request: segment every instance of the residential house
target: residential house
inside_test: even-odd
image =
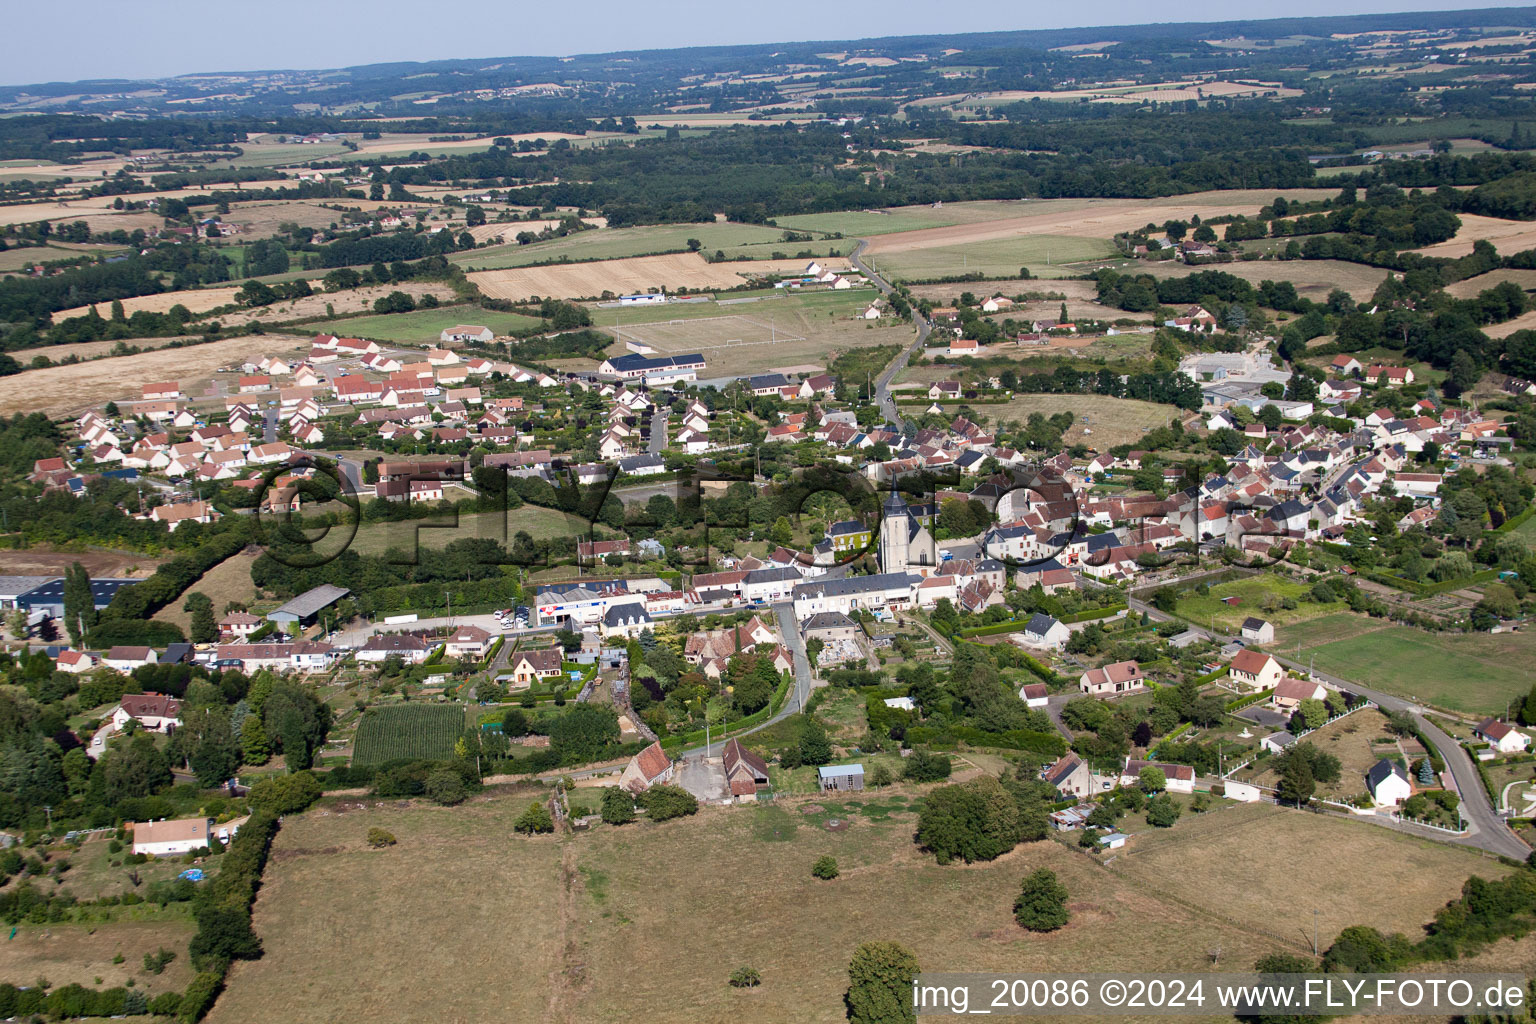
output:
[[[509,667],[514,689],[525,688],[541,680],[557,677],[562,674],[562,650],[558,647],[550,647],[517,652],[510,660]]]
[[[1070,636],[1070,631],[1067,626],[1051,616],[1037,612],[1032,616],[1023,633],[1023,639],[1029,646],[1061,648]]]
[[[209,844],[210,827],[212,819],[204,817],[148,822],[131,822],[126,827],[132,832],[132,852],[152,857],[184,855],[194,850],[207,848]]]
[[[355,654],[355,659],[361,662],[381,663],[393,656],[400,657],[405,664],[423,664],[432,647],[418,635],[402,634],[377,634],[369,638]]]
[[[1146,687],[1146,679],[1138,663],[1132,660],[1104,665],[1100,668],[1089,669],[1080,676],[1080,691],[1086,695],[1098,697],[1118,696],[1143,691]]]
[[[675,767],[658,740],[631,758],[620,776],[619,786],[633,794],[642,793],[653,786],[670,782],[674,776]]]
[[[141,728],[149,732],[168,733],[181,724],[180,712],[181,702],[174,698],[159,694],[125,694],[107,718],[116,731],[121,731],[129,720],[136,721]]]
[[[769,781],[767,764],[761,757],[740,745],[738,739],[732,738],[725,745],[722,760],[722,764],[733,798],[742,799],[748,797],[755,798],[759,788],[767,785]]]
[[[1043,683],[1028,683],[1021,687],[1019,694],[1020,699],[1025,701],[1027,706],[1033,708],[1046,707],[1049,701],[1049,694],[1048,687]]]
[[[1270,689],[1276,686],[1285,675],[1283,667],[1274,657],[1257,651],[1245,649],[1237,654],[1229,664],[1229,674],[1233,682],[1252,691]]]
[[[1366,784],[1373,802],[1378,807],[1397,805],[1401,803],[1411,795],[1412,787],[1406,771],[1399,763],[1382,758],[1366,773]]]
[[[823,766],[818,768],[818,782],[820,790],[824,792],[835,791],[862,791],[864,787],[864,773],[862,764],[848,764]]]
[[[1253,617],[1247,617],[1241,627],[1241,635],[1244,640],[1256,643],[1267,644],[1274,642],[1274,628],[1272,624],[1264,620]]]
[[[444,641],[444,652],[446,657],[479,659],[484,657],[492,642],[492,635],[485,629],[471,625],[465,625],[460,627]]]
[[[1289,713],[1296,712],[1303,700],[1321,700],[1326,696],[1327,690],[1322,684],[1309,680],[1305,680],[1293,677],[1285,677],[1275,687],[1271,699],[1274,706],[1278,711]]]
[[[1093,783],[1091,773],[1087,766],[1076,753],[1068,753],[1042,771],[1041,778],[1052,785],[1064,797],[1084,798],[1093,795]]]
[[[1530,738],[1514,729],[1506,723],[1493,718],[1489,718],[1480,723],[1474,730],[1474,735],[1481,740],[1487,742],[1493,750],[1506,754],[1525,752],[1530,747]]]
[[[113,646],[104,657],[103,664],[107,667],[125,674],[130,673],[135,669],[143,666],[157,663],[158,657],[154,649],[144,646]]]

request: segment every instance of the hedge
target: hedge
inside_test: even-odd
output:
[[[119,590],[101,614],[103,619],[143,620],[172,603],[205,573],[243,549],[249,542],[247,530],[243,527],[228,530],[205,541],[186,553],[178,555],[159,567],[156,572],[144,580]]]
[[[1429,597],[1475,585],[1494,581],[1498,578],[1499,570],[1491,569],[1478,572],[1470,576],[1430,584],[1420,583],[1394,574],[1376,570],[1358,570],[1358,574],[1367,579],[1411,593],[1420,598]]]
[[[1126,603],[1118,603],[1095,608],[1085,609],[1062,616],[1059,621],[1065,624],[1071,624],[1086,621],[1111,617],[1128,608]]]
[[[1195,682],[1201,685],[1214,681],[1228,674],[1229,670],[1225,665],[1215,671],[1196,677]]]
[[[1270,688],[1229,702],[1224,705],[1224,710],[1229,713],[1261,702],[1267,699],[1274,693],[1274,689]]]
[[[1190,730],[1193,725],[1192,721],[1182,723],[1160,739],[1148,750],[1147,755],[1148,759],[1152,758],[1155,752],[1162,744],[1171,742],[1184,733]]]
[[[1530,506],[1511,518],[1507,519],[1497,527],[1487,532],[1495,534],[1502,534],[1513,530],[1522,524],[1534,514],[1536,514],[1536,506]]]
[[[992,732],[965,725],[952,725],[947,727],[917,726],[909,728],[906,733],[907,743],[935,746],[958,740],[976,747],[991,747],[1030,751],[1053,757],[1061,757],[1068,749],[1065,740],[1055,732],[1048,733],[1031,730],[1009,730],[1005,732]]]

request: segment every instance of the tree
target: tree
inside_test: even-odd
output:
[[[787,545],[793,540],[793,533],[791,525],[787,517],[779,516],[772,525],[769,536],[773,543],[780,545]]]
[[[1022,927],[1031,931],[1042,932],[1055,931],[1069,922],[1070,914],[1066,904],[1069,895],[1066,888],[1049,869],[1042,868],[1033,872],[1024,879],[1020,893],[1013,905],[1015,921]]]
[[[1141,769],[1138,775],[1138,780],[1140,787],[1145,793],[1152,794],[1161,792],[1167,788],[1166,774],[1160,769],[1152,766],[1148,766]]]
[[[63,595],[65,626],[72,643],[77,646],[82,643],[86,633],[95,625],[96,615],[89,574],[80,562],[74,562],[66,571]]]
[[[632,795],[619,787],[607,787],[604,791],[601,806],[601,817],[606,824],[621,825],[634,821],[636,814]]]
[[[528,835],[544,833],[552,833],[554,829],[554,823],[549,811],[542,801],[534,801],[528,807],[518,818],[514,824],[514,830],[519,833]]]
[[[679,787],[668,785],[654,785],[640,795],[636,800],[646,809],[648,818],[654,821],[662,821],[695,814],[698,808],[697,800],[687,791]]]
[[[749,988],[756,987],[761,984],[761,975],[757,969],[749,966],[744,966],[733,971],[729,979],[729,984],[736,988]]]
[[[861,945],[854,954],[848,970],[850,984],[844,998],[849,1024],[915,1024],[916,1015],[912,997],[912,985],[920,969],[917,959],[909,950],[893,942],[869,942]]]
[[[424,790],[426,795],[440,805],[451,806],[462,802],[467,795],[463,777],[457,772],[451,769],[443,768],[429,773],[424,780]]]
[[[1011,794],[1004,790],[996,778],[982,776],[961,784],[938,787],[929,793],[920,812],[916,838],[920,845],[932,852],[941,865],[956,859],[972,862],[991,860],[1012,849],[1022,836],[1018,806]]]
[[[271,756],[270,746],[260,715],[251,714],[243,721],[240,733],[243,763],[254,766],[265,764]]]
[[[874,766],[870,774],[869,782],[872,787],[878,789],[891,785],[894,780],[891,770],[883,763]]]
[[[322,794],[321,784],[312,772],[303,772],[298,774],[273,776],[261,779],[252,784],[249,795],[249,800],[252,810],[274,815],[298,813],[313,804]]]
[[[814,766],[826,765],[833,758],[830,740],[825,729],[813,716],[808,715],[803,718],[799,735],[799,755],[802,764]]]
[[[508,708],[501,718],[501,734],[509,739],[515,739],[520,736],[528,736],[528,716],[524,714],[521,708]]]
[[[1322,700],[1314,699],[1305,699],[1300,702],[1297,712],[1305,728],[1310,730],[1319,728],[1327,722],[1328,716],[1327,708]]]
[[[947,755],[914,750],[903,765],[903,778],[908,781],[923,783],[939,781],[949,777],[952,771],[952,763]]]
[[[1170,827],[1177,821],[1181,813],[1179,805],[1174,802],[1169,794],[1165,792],[1160,794],[1149,802],[1146,812],[1146,816],[1148,823],[1154,826],[1163,828]]]
[[[393,834],[381,828],[375,827],[368,829],[366,841],[370,847],[379,848],[395,845],[397,841]]]
[[[189,635],[193,643],[210,643],[218,639],[218,629],[214,614],[213,603],[207,595],[200,591],[193,591],[188,596],[183,606],[183,611],[190,613],[191,617]]]
[[[816,860],[812,867],[812,874],[815,878],[823,880],[832,880],[839,876],[837,861],[831,855],[823,855]]]
[[[1533,684],[1523,702],[1519,713],[1520,721],[1526,725],[1536,725],[1536,684]]]
[[[1310,801],[1315,791],[1315,781],[1309,760],[1303,757],[1287,759],[1277,787],[1277,795],[1280,800],[1300,806]]]

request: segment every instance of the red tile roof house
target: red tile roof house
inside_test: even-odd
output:
[[[1138,692],[1146,688],[1145,677],[1136,661],[1124,661],[1085,671],[1080,678],[1080,691],[1091,696],[1116,696]]]
[[[125,674],[141,666],[157,663],[157,654],[152,648],[141,646],[115,646],[108,651],[102,660],[105,666]]]
[[[264,619],[248,612],[238,611],[225,616],[219,623],[221,638],[245,640],[263,625]]]
[[[1120,783],[1124,786],[1135,785],[1139,780],[1140,770],[1150,767],[1158,769],[1164,773],[1167,791],[1189,794],[1194,792],[1195,772],[1191,766],[1131,759],[1127,758],[1126,764],[1120,775]]]
[[[1282,711],[1295,711],[1303,700],[1323,699],[1327,692],[1321,684],[1314,682],[1291,677],[1287,677],[1278,683],[1271,698],[1276,709]]]
[[[1476,736],[1489,743],[1492,748],[1502,753],[1514,753],[1528,750],[1530,743],[1529,737],[1515,730],[1506,723],[1490,718],[1479,724],[1474,731]]]
[[[1257,651],[1244,649],[1237,654],[1229,664],[1229,674],[1233,682],[1238,685],[1254,691],[1269,689],[1277,686],[1284,677],[1285,673],[1279,662],[1271,656]]]
[[[168,696],[157,694],[125,694],[109,718],[116,730],[121,731],[129,720],[137,721],[142,728],[148,731],[168,733],[181,724],[180,711],[182,702]]]
[[[511,658],[510,666],[514,689],[524,688],[539,680],[560,676],[562,669],[562,651],[556,647],[519,652]]]
[[[635,794],[643,792],[656,785],[668,782],[673,778],[675,766],[658,742],[652,744],[633,757],[625,768],[620,778],[619,786]]]
[[[767,763],[752,751],[743,748],[734,737],[725,746],[722,763],[733,798],[742,799],[749,797],[755,798],[759,788],[769,782]]]

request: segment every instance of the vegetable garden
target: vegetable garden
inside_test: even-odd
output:
[[[377,765],[400,759],[422,759],[445,760],[452,756],[454,745],[465,729],[466,717],[462,706],[450,704],[402,704],[367,709],[357,729],[353,761],[354,765]]]

